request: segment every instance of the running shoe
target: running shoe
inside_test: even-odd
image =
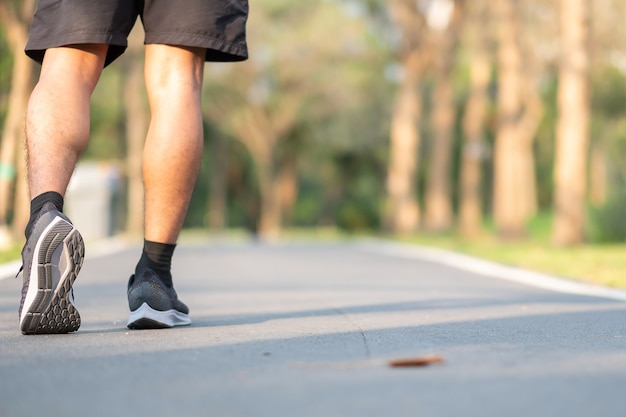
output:
[[[128,322],[127,327],[131,329],[149,329],[168,328],[179,326],[189,325],[191,321],[188,315],[189,311],[188,307],[178,299],[176,292],[173,287],[167,287],[153,270],[145,268],[137,276],[131,275],[128,285],[128,302],[131,313]]]
[[[24,334],[57,334],[73,332],[79,329],[81,322],[80,316],[74,304],[72,285],[76,279],[84,259],[84,243],[81,235],[68,218],[58,211],[52,203],[46,203],[35,221],[22,251],[22,267],[18,275],[22,274],[23,278],[22,296],[19,311],[20,330]]]

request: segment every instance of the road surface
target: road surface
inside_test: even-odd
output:
[[[77,334],[23,337],[18,331],[17,312],[22,282],[12,278],[0,279],[0,416],[117,416],[207,416],[296,417],[471,416],[481,417],[546,416],[626,416],[626,297],[623,292],[599,290],[594,296],[573,293],[565,282],[563,288],[540,284],[542,277],[508,269],[473,268],[469,259],[439,257],[427,251],[375,241],[263,244],[248,242],[200,242],[179,244],[173,266],[176,286],[180,298],[190,306],[192,326],[177,329],[132,331],[127,329],[126,282],[141,248],[123,244],[107,254],[91,254],[88,245],[86,262],[73,290],[83,323]],[[423,367],[389,368],[389,360],[433,356],[443,357],[444,362]],[[531,286],[518,278],[529,275]]]

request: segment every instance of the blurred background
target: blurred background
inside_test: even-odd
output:
[[[400,237],[441,236],[465,242],[537,242],[555,248],[610,244],[624,245],[626,234],[626,0],[252,0],[248,26],[249,60],[241,64],[207,63],[205,72],[204,95],[205,144],[204,163],[184,227],[215,234],[239,229],[262,239],[272,239],[305,229]],[[140,157],[149,116],[143,84],[143,34],[140,24],[130,36],[128,51],[105,71],[92,100],[91,141],[67,194],[67,211],[89,237],[141,233],[143,210]],[[6,247],[21,241],[29,211],[24,177],[23,114],[39,68],[22,54],[35,1],[0,0],[0,244]]]

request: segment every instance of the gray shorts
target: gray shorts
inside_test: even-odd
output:
[[[93,43],[110,45],[104,66],[109,64],[123,53],[127,46],[127,37],[139,15],[145,30],[145,43],[175,45],[207,48],[206,61],[242,61],[248,58],[245,29],[248,13],[248,0],[46,0],[38,0],[25,50],[28,56],[41,63],[43,59],[46,49],[60,46]]]

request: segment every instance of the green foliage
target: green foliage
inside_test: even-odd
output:
[[[397,34],[387,18],[387,4],[379,0],[325,0],[321,1],[259,0],[252,6],[248,30],[250,61],[234,64],[208,64],[205,78],[204,106],[228,108],[222,117],[211,117],[206,140],[208,145],[217,129],[226,138],[228,227],[254,229],[260,204],[257,168],[250,152],[225,126],[229,117],[239,124],[246,123],[243,110],[250,105],[260,106],[265,113],[279,112],[293,105],[296,109],[294,120],[273,149],[271,157],[277,166],[294,157],[298,168],[298,196],[292,213],[285,213],[291,227],[336,225],[346,230],[372,230],[379,227],[381,205],[384,197],[390,115],[396,86],[393,77],[384,77],[396,63]],[[606,146],[611,190],[616,190],[605,206],[589,210],[589,237],[595,241],[624,241],[625,235],[620,213],[624,213],[626,196],[620,191],[626,184],[626,76],[607,61],[596,60],[591,80],[592,126],[591,141]],[[84,158],[104,160],[125,158],[123,91],[123,66],[121,60],[105,70],[92,99],[91,139]],[[543,214],[552,207],[554,142],[557,117],[556,101],[558,84],[556,69],[548,62],[542,69],[540,88],[544,106],[544,114],[534,145],[538,200]],[[461,117],[469,86],[468,66],[461,47],[454,79],[458,113],[454,128],[455,138],[452,172],[453,197],[456,203],[460,160]],[[206,225],[207,200],[209,196],[210,146],[206,146],[203,164],[185,226],[202,227]],[[13,59],[6,42],[4,30],[0,30],[0,123],[5,116]],[[491,84],[489,113],[484,142],[491,147],[497,122],[495,100],[497,92],[495,82]],[[483,202],[488,211],[490,204],[493,160],[484,159],[483,182]],[[422,123],[422,151],[428,150],[432,134],[428,130],[431,104],[425,99]],[[419,161],[418,185],[422,193],[429,161]],[[420,92],[427,98],[432,89],[429,73],[424,73]],[[549,235],[548,214],[530,224]]]
[[[375,154],[344,153],[336,156],[339,178],[343,179],[341,185],[340,199],[337,206],[336,223],[340,228],[350,231],[374,230],[379,227],[381,215],[380,211],[384,188],[385,168],[384,161],[377,158]]]
[[[604,119],[618,119],[623,117],[626,113],[626,78],[623,73],[613,66],[605,66],[593,78],[593,88],[591,92],[591,103],[594,114],[598,115]]]
[[[83,158],[87,159],[114,160],[123,158],[125,154],[125,142],[123,92],[123,75],[117,62],[115,64],[105,69],[92,97],[91,106],[91,137]]]
[[[219,131],[213,126],[205,126],[205,149],[203,160],[190,205],[184,225],[185,228],[201,228],[209,226],[207,215],[208,200],[211,192],[210,181],[212,157],[209,144],[212,140],[223,140],[225,144],[226,169],[224,173],[227,189],[226,203],[227,205],[226,214],[227,228],[242,228],[253,231],[256,227],[255,223],[258,213],[259,198],[251,162],[248,154],[239,142]]]
[[[613,193],[607,202],[603,205],[599,207],[593,207],[589,209],[589,218],[587,230],[588,241],[595,243],[626,243],[626,190],[620,190],[619,192]]]
[[[281,134],[270,147],[270,159],[275,173],[285,163],[295,160],[298,168],[298,195],[293,212],[284,214],[290,226],[336,224],[339,218],[348,227],[371,228],[377,226],[378,204],[383,194],[381,184],[385,175],[377,167],[386,165],[384,161],[392,87],[382,76],[391,56],[368,19],[367,9],[358,2],[318,1],[289,2],[284,0],[261,0],[251,15],[248,27],[251,56],[248,62],[226,66],[209,64],[205,85],[206,105],[212,122],[246,145],[250,158],[238,162],[256,165],[248,171],[256,175],[262,151],[248,140],[241,138],[241,124],[248,120],[267,119],[267,123],[258,123],[259,129],[289,119],[289,124],[282,124]],[[346,154],[362,160],[355,169],[344,167]],[[376,178],[371,177],[372,167],[367,164],[376,159]],[[376,183],[364,191],[359,183]],[[259,206],[255,197],[247,205]],[[254,188],[249,192],[253,196],[259,196]]]
[[[624,242],[626,238],[626,222],[622,219],[626,202],[625,182],[626,176],[626,167],[623,162],[626,158],[626,105],[626,78],[623,72],[613,66],[604,66],[595,72],[592,79],[591,103],[592,107],[591,136],[592,146],[598,146],[605,149],[607,155],[605,168],[608,173],[608,188],[613,191],[604,205],[590,208],[587,228],[588,240],[595,242]]]
[[[21,242],[18,244],[13,245],[6,249],[0,249],[0,264],[20,259],[22,246]]]
[[[336,223],[339,228],[343,230],[352,232],[363,231],[369,231],[377,229],[379,224],[379,214],[377,208],[372,206],[368,201],[363,201],[353,200],[344,202],[338,207],[337,214],[337,218]]]
[[[13,62],[13,56],[7,43],[5,31],[0,29],[0,128],[3,124],[4,118],[6,116],[7,108],[7,101],[10,88]]]

